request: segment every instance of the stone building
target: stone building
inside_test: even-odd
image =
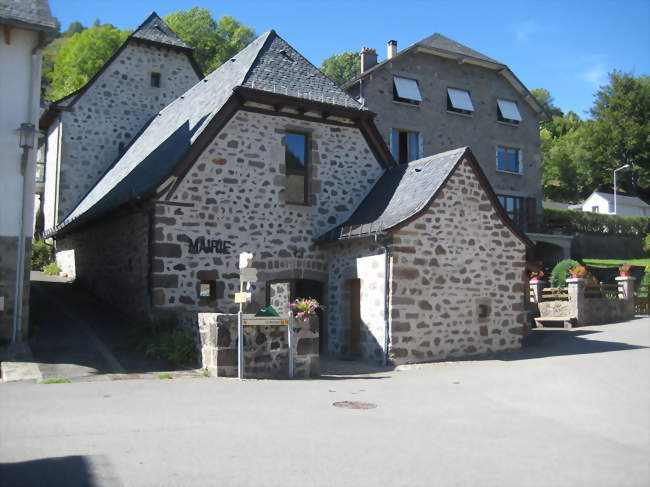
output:
[[[42,56],[42,50],[49,36],[56,32],[56,23],[51,14],[47,0],[0,0],[0,137],[0,250],[0,343],[19,342],[27,337],[29,319],[29,275],[31,255],[35,170],[35,127],[38,117]]]
[[[500,202],[511,218],[534,242],[541,243],[536,256],[532,252],[528,257],[538,259],[542,254],[560,258],[568,256],[567,236],[546,235],[543,225],[539,122],[548,118],[541,106],[508,66],[440,34],[434,34],[400,51],[396,41],[388,41],[386,59],[379,63],[375,49],[364,48],[361,53],[361,73],[343,85],[344,90],[377,114],[376,122],[381,135],[398,163],[403,163],[462,146],[470,146],[497,195]]]
[[[39,126],[46,136],[46,158],[43,203],[44,228],[55,226],[67,216],[100,177],[123,152],[153,116],[192,86],[203,76],[188,45],[176,36],[177,35],[153,12],[127,39],[91,80],[78,90],[51,104],[41,117]]]
[[[285,312],[290,299],[313,296],[328,306],[320,321],[321,351],[338,356],[351,356],[374,361],[411,362],[508,349],[519,346],[523,322],[523,265],[527,240],[508,219],[470,150],[465,148],[397,166],[373,121],[374,115],[341,90],[278,35],[270,30],[159,112],[68,216],[46,234],[55,238],[66,267],[75,269],[77,279],[107,300],[131,312],[145,314],[153,310],[172,309],[196,330],[197,312],[235,312],[234,293],[239,290],[237,255],[243,251],[254,252],[259,281],[252,289],[251,312],[268,303]]]

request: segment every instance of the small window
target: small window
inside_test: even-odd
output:
[[[200,281],[199,290],[199,298],[216,299],[216,281]]]
[[[290,203],[304,204],[308,204],[308,152],[309,140],[306,134],[287,132],[285,136],[285,162],[287,182],[286,189],[286,201]]]
[[[497,169],[500,171],[522,174],[521,150],[515,148],[497,147],[496,156],[497,154]]]
[[[515,196],[503,195],[498,195],[498,200],[507,213],[511,220],[517,224],[521,228],[523,228],[526,218],[524,202],[524,198]]]
[[[154,88],[160,88],[161,82],[161,77],[160,73],[154,72],[153,71],[150,75],[150,86]]]
[[[447,88],[447,110],[452,112],[471,115],[474,110],[469,91],[452,88]]]
[[[519,124],[522,120],[518,107],[516,102],[502,99],[497,99],[497,104],[498,120],[502,122],[514,124]]]
[[[395,160],[401,165],[420,158],[419,149],[420,138],[418,132],[411,132],[392,129],[391,134],[391,152]]]
[[[421,95],[417,81],[410,79],[394,76],[393,81],[393,98],[395,101],[417,105],[422,101]]]

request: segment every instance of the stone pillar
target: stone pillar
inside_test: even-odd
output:
[[[541,302],[542,298],[542,290],[548,285],[547,281],[541,280],[529,280],[530,292],[530,303],[537,303]]]
[[[618,284],[618,297],[623,303],[622,309],[623,315],[621,318],[629,320],[634,318],[635,299],[634,294],[634,284],[635,278],[630,276],[628,277],[619,277],[615,278]]]
[[[588,324],[587,319],[585,296],[585,279],[581,278],[570,278],[566,280],[568,289],[569,301],[569,308],[571,317],[576,319],[576,325],[583,325]],[[565,328],[571,328],[570,322],[565,322]]]

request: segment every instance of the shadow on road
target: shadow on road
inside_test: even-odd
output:
[[[48,458],[12,463],[0,463],[0,484],[5,486],[26,487],[34,487],[46,485],[51,486],[65,486],[94,487],[98,485],[95,481],[91,470],[90,463],[84,456],[67,456],[65,457]]]

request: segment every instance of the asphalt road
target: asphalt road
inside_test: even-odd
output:
[[[28,485],[149,486],[518,486],[647,486],[650,482],[650,318],[630,322],[573,330],[535,330],[528,348],[501,359],[430,364],[363,375],[333,375],[320,380],[284,381],[238,381],[233,379],[203,378],[152,380],[87,381],[64,384],[9,383],[0,385],[0,486]],[[346,409],[332,406],[338,401],[360,401],[377,405],[372,409]]]

